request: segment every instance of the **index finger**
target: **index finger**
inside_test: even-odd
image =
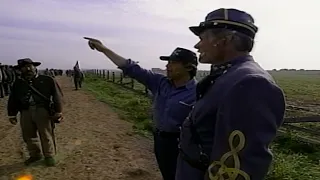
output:
[[[100,41],[98,40],[93,38],[87,37],[83,37],[84,39],[94,41]]]

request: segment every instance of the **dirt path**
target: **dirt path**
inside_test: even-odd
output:
[[[132,129],[132,124],[119,119],[115,113],[105,104],[96,100],[90,93],[83,91],[74,91],[69,78],[65,77],[57,77],[58,80],[63,90],[65,98],[64,122],[58,125],[56,132],[58,151],[57,159],[59,160],[59,164],[55,167],[45,167],[42,162],[29,168],[24,167],[22,163],[25,158],[26,154],[22,141],[19,124],[15,126],[10,125],[7,119],[6,113],[6,99],[0,99],[0,180],[10,180],[18,175],[25,174],[32,174],[35,180],[65,180],[69,179],[86,180],[156,180],[160,179],[159,173],[156,166],[154,156],[152,152],[152,142],[145,138],[133,134]]]

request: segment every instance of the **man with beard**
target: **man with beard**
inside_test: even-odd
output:
[[[40,65],[40,62],[34,62],[28,58],[18,60],[18,67],[21,72],[21,78],[17,79],[16,80],[13,85],[12,92],[9,97],[7,109],[8,111],[9,121],[13,124],[17,124],[17,114],[19,111],[21,116],[20,121],[23,139],[27,146],[29,152],[30,158],[25,161],[26,166],[34,162],[41,160],[42,158],[40,147],[38,141],[38,136],[37,132],[39,133],[43,154],[45,158],[45,162],[47,166],[55,166],[55,161],[54,157],[55,151],[54,123],[59,123],[62,118],[62,95],[59,86],[53,78],[48,76],[38,74],[36,67]]]
[[[174,180],[175,178],[176,167],[178,152],[178,139],[181,125],[191,109],[196,97],[196,82],[194,78],[196,74],[197,66],[197,58],[195,53],[189,50],[182,48],[176,48],[170,56],[161,56],[160,59],[168,62],[166,66],[167,70],[167,76],[161,74],[157,74],[149,70],[143,69],[135,62],[120,56],[106,47],[98,40],[90,38],[84,38],[89,40],[89,45],[91,48],[103,53],[121,69],[122,69],[125,75],[135,79],[147,87],[153,93],[153,118],[155,125],[153,134],[154,136],[154,149],[159,168],[164,180]]]
[[[199,26],[190,27],[191,31],[201,39],[194,47],[201,53],[199,61],[203,63],[212,64],[211,74],[197,84],[197,101],[193,109],[182,127],[180,139],[180,152],[178,160],[176,180],[202,180],[206,179],[217,180],[227,179],[232,180],[261,180],[265,178],[272,160],[272,155],[268,147],[276,135],[278,129],[283,122],[285,107],[284,95],[271,76],[255,62],[250,54],[253,47],[255,35],[258,29],[254,24],[254,19],[248,13],[235,9],[220,9],[210,12]]]

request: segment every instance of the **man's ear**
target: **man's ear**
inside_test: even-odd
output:
[[[191,71],[193,69],[193,65],[190,63],[188,63],[183,66],[189,71]]]

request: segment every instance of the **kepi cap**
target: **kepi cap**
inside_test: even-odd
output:
[[[211,12],[206,16],[205,21],[200,23],[199,26],[193,26],[188,28],[196,35],[199,36],[204,30],[209,29],[222,28],[236,31],[244,34],[252,38],[254,38],[256,33],[258,32],[258,28],[259,27],[255,26],[253,17],[249,14],[243,11],[241,11],[237,9],[227,9],[221,8]]]

